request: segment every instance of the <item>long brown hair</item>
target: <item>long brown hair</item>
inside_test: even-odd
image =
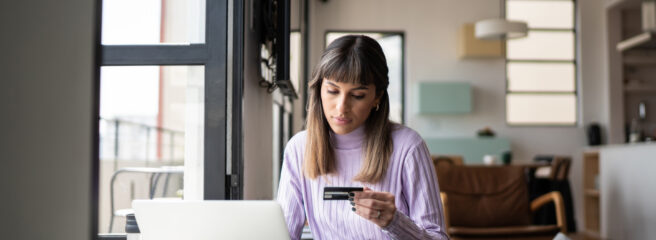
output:
[[[391,131],[392,124],[389,120],[389,100],[387,89],[389,84],[387,63],[381,47],[374,39],[361,35],[347,35],[333,41],[324,51],[321,58],[312,75],[309,87],[306,146],[304,160],[305,175],[312,179],[335,172],[335,158],[332,141],[330,139],[330,127],[323,113],[321,95],[321,86],[325,78],[340,82],[366,85],[373,83],[376,89],[376,97],[380,97],[379,105],[364,122],[365,138],[363,145],[364,160],[360,170],[353,180],[362,182],[375,183],[383,179],[386,173],[392,149]]]

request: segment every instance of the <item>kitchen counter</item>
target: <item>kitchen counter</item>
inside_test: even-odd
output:
[[[655,239],[656,233],[656,208],[656,169],[656,143],[652,142],[604,146],[599,148],[599,177],[601,237],[611,239]]]

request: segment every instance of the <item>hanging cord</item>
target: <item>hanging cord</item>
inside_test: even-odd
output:
[[[261,40],[260,40],[262,44],[267,44],[265,43],[270,42],[275,45],[276,39],[276,34],[277,26],[275,21],[277,14],[277,10],[278,0],[270,0],[265,3],[262,8],[263,22],[263,35]],[[267,71],[271,72],[272,77],[270,82],[264,77],[261,76],[265,73],[262,73],[260,77],[259,86],[267,89],[267,93],[271,94],[279,87],[276,81],[276,66],[275,51],[272,51],[266,59],[261,59],[261,63],[266,66]]]
[[[272,54],[266,59],[261,59],[261,61],[269,70],[274,71],[275,71],[276,64],[275,62],[274,55]]]
[[[267,88],[267,92],[269,93],[273,93],[278,87],[278,85],[274,82],[270,82],[262,78],[259,82],[259,86],[263,88]]]
[[[263,88],[267,88],[267,92],[269,93],[273,93],[278,87],[278,86],[275,81],[270,82],[263,78],[261,78],[259,82],[259,86]],[[265,65],[267,69],[273,73],[273,79],[275,79],[275,66],[276,64],[273,55],[271,55],[266,59],[262,59],[261,62]]]

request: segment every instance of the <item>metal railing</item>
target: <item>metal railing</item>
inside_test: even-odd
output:
[[[109,204],[109,215],[100,216],[109,219],[109,232],[114,231],[116,218],[130,211],[130,205],[116,206],[117,202],[127,199],[135,199],[134,192],[135,186],[148,186],[147,198],[153,199],[156,189],[161,189],[161,197],[168,197],[167,191],[176,189],[169,189],[169,182],[175,182],[174,186],[181,186],[183,173],[185,135],[183,131],[153,126],[136,120],[114,119],[99,118],[100,150],[100,160],[104,162],[102,172],[109,174],[102,184],[109,185],[108,192],[103,192],[100,196],[107,196],[101,201]],[[149,180],[130,176],[123,176],[122,181],[116,178],[121,173],[147,173]],[[163,187],[157,187],[160,176],[164,178]]]
[[[118,160],[135,161],[144,161],[147,163],[152,161],[163,162],[182,162],[184,157],[184,132],[121,119],[108,119],[100,118],[100,159],[118,161]]]

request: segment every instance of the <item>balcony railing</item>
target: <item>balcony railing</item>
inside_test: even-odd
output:
[[[121,119],[108,119],[100,118],[100,159],[114,161],[133,161],[158,162],[182,162],[184,158],[184,132],[182,131],[169,129]]]

